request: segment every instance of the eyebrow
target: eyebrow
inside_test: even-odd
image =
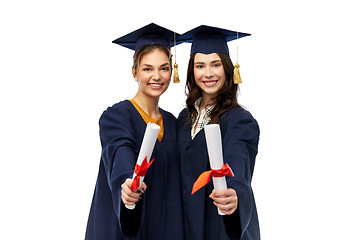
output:
[[[170,65],[169,63],[165,63],[160,66],[161,67],[165,66]]]
[[[145,67],[153,67],[153,65],[149,64],[143,64],[140,66]],[[170,65],[169,63],[165,63],[159,66],[161,67],[165,66]]]
[[[213,60],[215,61],[211,61],[210,63],[214,63],[221,62],[221,60]],[[203,62],[196,62],[193,64],[206,64]]]

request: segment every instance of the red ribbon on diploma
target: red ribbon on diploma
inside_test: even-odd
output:
[[[131,191],[132,191],[136,190],[139,186],[140,182],[140,176],[144,177],[146,173],[148,168],[149,168],[152,163],[154,159],[152,159],[148,164],[147,159],[147,157],[146,156],[141,165],[136,164],[134,171],[134,172],[136,175],[133,180],[131,186]]]
[[[229,165],[227,164],[228,163],[224,164],[222,168],[217,170],[212,170],[206,171],[201,174],[196,181],[193,186],[192,193],[190,194],[193,194],[207,184],[211,179],[211,177],[222,177],[227,176],[234,177],[234,175]]]

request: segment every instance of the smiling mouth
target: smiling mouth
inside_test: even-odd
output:
[[[162,88],[160,87],[164,84],[162,83],[148,83],[149,86],[156,89],[157,88]]]
[[[206,87],[211,87],[215,86],[218,81],[216,80],[212,81],[203,81],[203,82]]]

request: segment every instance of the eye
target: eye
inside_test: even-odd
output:
[[[151,68],[143,68],[143,71],[151,71]]]
[[[223,64],[219,63],[214,63],[213,67],[214,66],[215,67],[219,67]]]
[[[200,69],[204,68],[204,65],[199,64],[194,66],[196,67],[194,68]]]
[[[168,67],[162,67],[161,70],[165,71],[169,71],[171,69]]]

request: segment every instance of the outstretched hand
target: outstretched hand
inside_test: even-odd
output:
[[[135,190],[132,193],[131,189],[132,179],[129,178],[125,180],[125,182],[120,186],[122,187],[121,194],[121,198],[124,204],[127,205],[135,205],[139,200],[141,196],[145,191],[147,187],[145,183],[143,181],[140,188]]]
[[[219,190],[217,191],[213,190],[209,197],[213,200],[214,205],[220,209],[223,213],[227,215],[232,215],[230,214],[234,213],[237,208],[238,204],[238,198],[235,190],[231,188],[228,188],[224,190]]]

